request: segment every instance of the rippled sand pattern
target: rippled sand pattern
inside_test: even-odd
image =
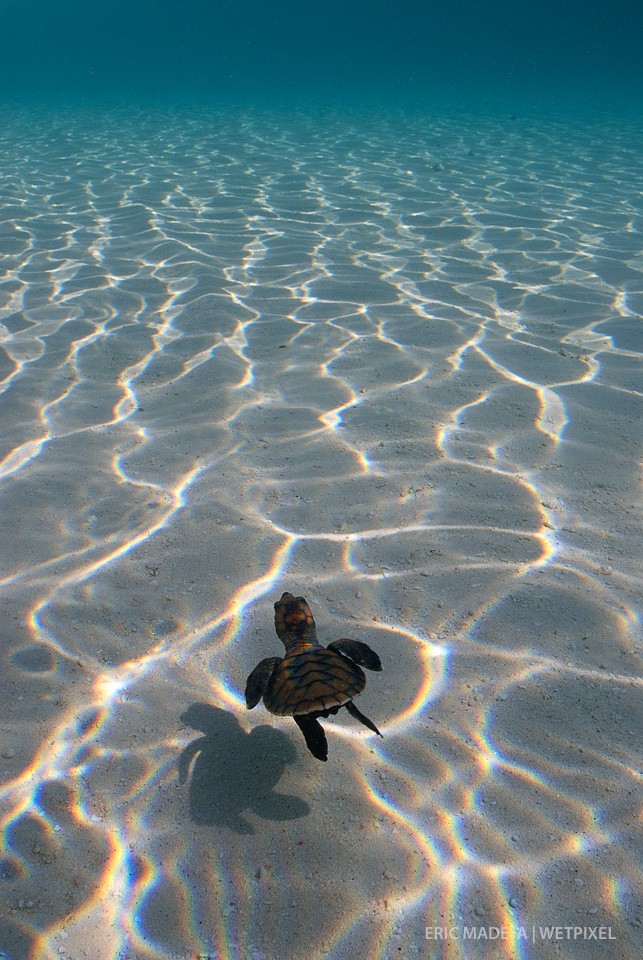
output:
[[[149,960],[312,960],[633,958],[642,933],[635,822],[640,793],[641,687],[636,645],[639,537],[636,478],[643,272],[640,208],[640,136],[626,126],[399,118],[377,121],[338,117],[8,116],[2,126],[0,200],[0,508],[2,512],[2,853],[0,861],[0,956],[14,960]],[[271,606],[284,589],[308,597],[323,642],[350,635],[379,652],[385,672],[371,675],[359,705],[385,734],[381,741],[343,713],[327,722],[329,763],[313,760],[293,722],[244,708],[244,680],[259,658],[281,654]],[[556,939],[549,927],[586,930]]]

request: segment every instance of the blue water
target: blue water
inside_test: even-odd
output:
[[[502,104],[520,110],[532,105],[591,111],[599,105],[618,114],[639,105],[643,88],[640,5],[633,0],[608,4],[547,0],[531,3],[508,0],[436,2],[432,0],[378,0],[305,4],[289,0],[274,2],[226,0],[135,0],[94,4],[72,0],[55,3],[34,0],[28,4],[1,2],[3,51],[0,67],[0,100],[22,101],[35,98],[69,103],[154,101],[207,104],[276,102],[282,105],[305,99],[390,106],[401,102],[434,109],[456,105],[469,109]]]

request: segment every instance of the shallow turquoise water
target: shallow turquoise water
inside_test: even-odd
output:
[[[279,958],[497,957],[491,928],[504,931],[502,955],[534,960],[558,954],[542,928],[602,925],[618,942],[619,958],[637,957],[632,798],[639,787],[638,534],[634,519],[641,313],[640,128],[630,119],[366,111],[319,108],[305,110],[5,110],[2,138],[0,329],[2,392],[0,471],[4,664],[1,900],[0,952],[10,958]],[[347,634],[366,641],[383,656],[384,673],[370,678],[362,703],[386,736],[377,742],[348,718],[329,721],[330,763],[313,761],[293,724],[243,707],[244,677],[261,657],[279,653],[271,605],[285,588],[308,597],[325,641]],[[568,958],[604,957],[604,943],[583,936],[563,941]],[[464,945],[464,927],[488,931]]]

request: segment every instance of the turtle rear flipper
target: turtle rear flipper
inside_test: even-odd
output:
[[[246,708],[251,709],[255,707],[264,694],[269,680],[276,666],[281,663],[282,658],[276,657],[271,657],[263,660],[255,667],[247,679],[245,691]]]
[[[381,737],[383,736],[381,733],[372,721],[358,710],[353,701],[349,701],[344,705],[349,713],[367,727]]]
[[[344,638],[328,643],[327,648],[334,650],[349,658],[361,666],[373,671],[382,671],[382,666],[379,656],[366,644],[360,641]]]
[[[302,732],[309,750],[317,759],[326,762],[328,753],[328,747],[325,733],[321,725],[316,718],[304,715],[295,715],[294,720]]]

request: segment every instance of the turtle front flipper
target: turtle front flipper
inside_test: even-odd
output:
[[[303,734],[309,750],[317,759],[326,762],[328,753],[328,747],[325,733],[321,725],[315,717],[304,715],[295,715],[293,718]]]
[[[372,721],[358,710],[353,701],[349,701],[344,705],[349,713],[367,727],[381,737],[384,737]]]
[[[245,691],[246,708],[251,709],[255,707],[264,694],[269,680],[274,670],[282,661],[280,657],[271,657],[263,660],[255,667],[247,679]]]
[[[382,671],[382,666],[379,656],[366,644],[360,641],[344,638],[328,643],[327,648],[334,650],[349,658],[361,666],[373,671]]]

